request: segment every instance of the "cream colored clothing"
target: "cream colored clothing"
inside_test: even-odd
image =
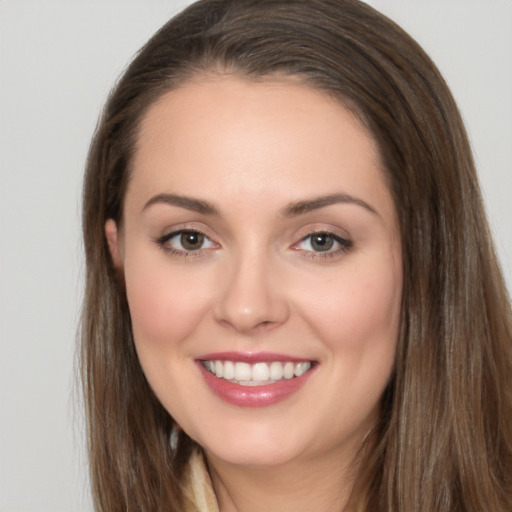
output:
[[[219,512],[218,506],[210,477],[204,461],[203,454],[196,450],[191,457],[187,470],[187,474],[185,480],[185,495],[189,502],[186,506],[184,512]]]

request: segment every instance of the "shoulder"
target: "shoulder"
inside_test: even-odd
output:
[[[219,512],[218,506],[208,470],[204,458],[203,452],[195,449],[189,461],[184,480],[184,495],[186,502],[184,512]]]

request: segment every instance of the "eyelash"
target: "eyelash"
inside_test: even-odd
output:
[[[167,253],[187,258],[191,256],[196,257],[203,255],[205,250],[209,250],[216,245],[210,238],[200,231],[192,229],[182,229],[167,234],[155,239],[156,244],[163,249]],[[304,253],[311,259],[324,258],[332,258],[349,251],[353,245],[352,241],[341,237],[331,232],[319,230],[311,233],[305,236],[297,243],[292,246],[292,249]],[[185,235],[196,235],[203,237],[203,241],[210,245],[203,248],[204,242],[199,249],[185,249],[181,240],[179,241],[183,248],[181,249],[173,247],[170,242],[173,238],[182,237]],[[309,245],[311,246],[314,235],[319,236],[325,236],[331,239],[333,244],[338,244],[335,250],[328,249],[324,251],[311,249],[302,249],[298,246],[309,240]]]
[[[173,238],[180,237],[184,235],[197,235],[204,238],[211,246],[215,246],[215,243],[208,237],[200,231],[192,229],[184,229],[175,231],[158,238],[155,241],[164,251],[170,254],[185,257],[197,257],[202,255],[204,250],[210,249],[212,247],[202,247],[192,250],[184,248],[181,241],[179,242],[183,248],[179,249],[173,247],[170,243]]]
[[[320,230],[310,233],[301,239],[298,243],[293,246],[293,249],[306,253],[311,259],[324,258],[332,258],[340,255],[340,253],[347,253],[353,246],[353,242],[328,231]],[[333,244],[337,244],[338,247],[334,250],[329,249],[325,251],[306,250],[298,248],[301,244],[309,240],[309,245],[311,246],[314,235],[319,236],[327,236],[332,240]]]

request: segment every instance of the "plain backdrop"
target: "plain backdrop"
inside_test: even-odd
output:
[[[80,233],[80,189],[85,157],[100,109],[110,88],[134,53],[159,26],[189,2],[176,0],[0,0],[0,512],[91,512],[83,443],[83,420],[74,382],[74,349],[83,279]],[[423,45],[446,77],[467,122],[495,240],[508,285],[512,289],[512,38],[512,0],[373,0],[369,2],[399,23]]]

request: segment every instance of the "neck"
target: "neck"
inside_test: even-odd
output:
[[[208,464],[213,485],[219,505],[220,512],[266,512],[270,510],[277,510],[284,512],[349,512],[348,501],[355,480],[354,455],[340,460],[338,451],[332,455],[326,454],[321,458],[292,461],[284,465],[275,467],[242,467],[227,463],[207,454]],[[343,465],[343,460],[348,461]]]

